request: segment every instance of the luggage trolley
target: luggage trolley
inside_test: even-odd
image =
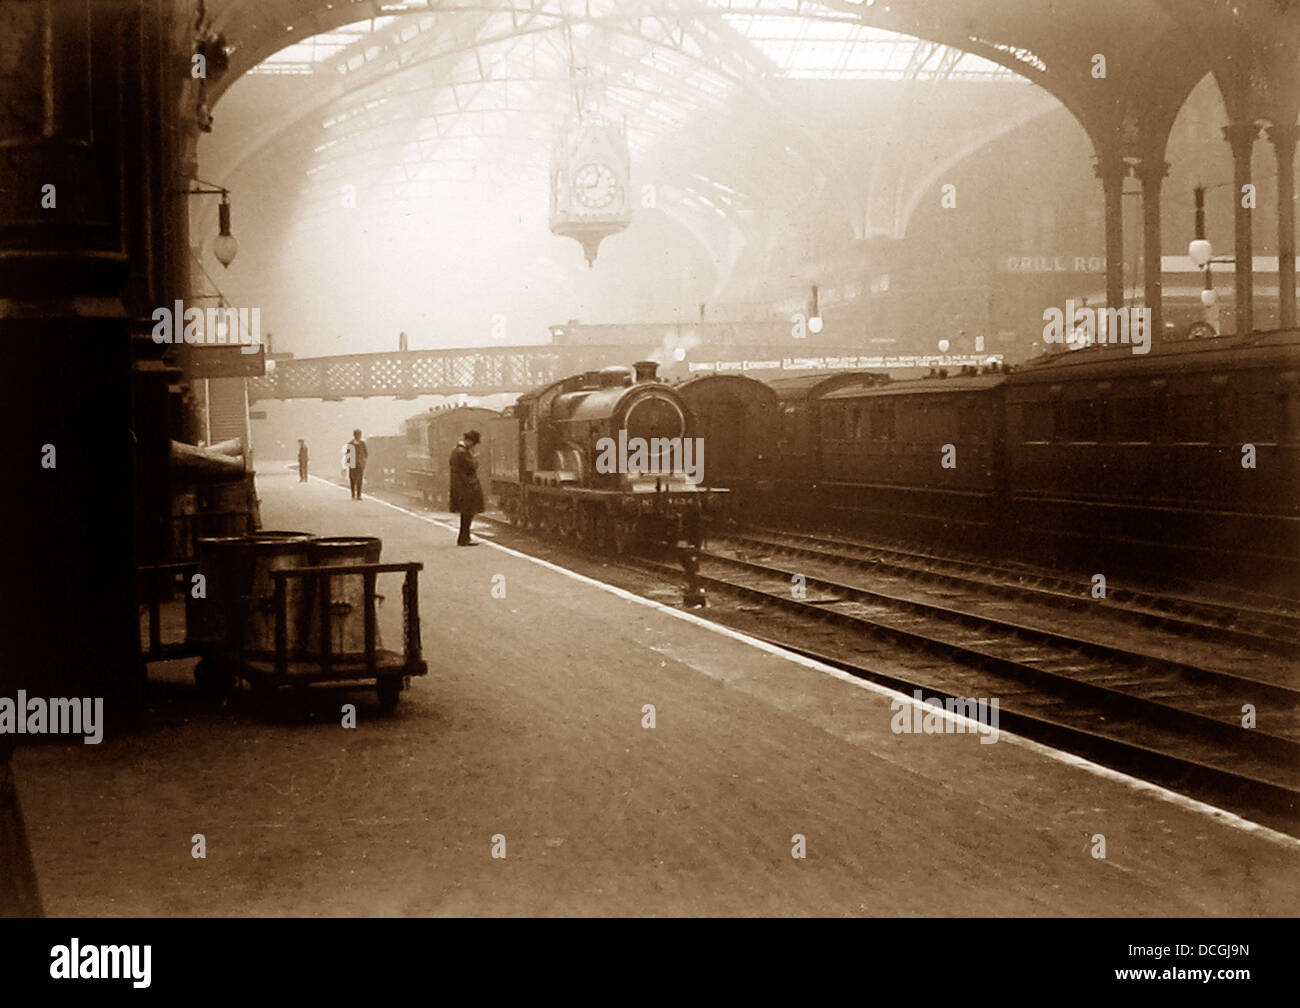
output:
[[[200,540],[200,567],[209,579],[207,597],[201,601],[187,600],[187,645],[202,658],[195,670],[196,684],[206,692],[227,696],[239,678],[249,682],[259,703],[269,710],[288,689],[300,695],[316,684],[365,686],[374,683],[382,711],[391,713],[412,676],[425,675],[418,608],[418,562],[379,563],[381,542],[372,537],[320,538],[304,532],[261,532],[246,536]],[[404,574],[402,591],[403,621],[401,651],[383,647],[376,609],[384,597],[376,590],[380,575]]]
[[[382,712],[392,713],[411,677],[427,674],[427,664],[423,661],[418,598],[418,575],[423,566],[421,562],[363,563],[270,569],[272,587],[273,650],[269,653],[241,648],[235,662],[234,674],[249,681],[260,703],[270,709],[287,686],[299,692],[318,684],[374,684]],[[401,652],[381,647],[376,608],[379,598],[375,587],[380,574],[404,574],[402,589],[403,637]],[[348,592],[335,582],[348,578],[362,582],[358,605],[340,601]],[[360,608],[360,634],[352,633],[344,624]],[[306,600],[303,609],[294,600]]]

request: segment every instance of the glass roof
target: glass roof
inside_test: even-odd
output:
[[[381,4],[378,16],[291,44],[250,71],[254,74],[319,75],[348,78],[347,95],[321,111],[311,108],[318,131],[311,142],[317,159],[307,173],[326,190],[336,177],[364,177],[388,187],[479,177],[455,168],[456,162],[544,163],[555,125],[576,110],[625,121],[634,158],[686,124],[702,110],[722,107],[737,89],[762,89],[782,80],[1022,80],[1010,70],[970,54],[860,24],[852,14],[794,0],[442,0],[434,10],[422,2]]]

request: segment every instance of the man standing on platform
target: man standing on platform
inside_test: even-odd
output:
[[[367,446],[361,436],[361,430],[357,429],[353,431],[353,439],[348,442],[345,451],[353,500],[362,500],[362,489],[364,470],[367,459]]]
[[[474,429],[464,432],[463,438],[452,451],[449,462],[450,482],[450,510],[460,513],[460,528],[457,546],[473,546],[479,544],[470,539],[470,528],[473,516],[484,511],[484,497],[477,473],[478,460],[474,453],[481,439],[479,432]]]
[[[298,439],[298,465],[300,482],[308,482],[308,449],[304,439]]]

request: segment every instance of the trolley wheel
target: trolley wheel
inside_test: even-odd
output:
[[[284,698],[281,691],[265,678],[260,676],[251,682],[254,703],[256,707],[266,718],[279,718],[284,712]]]
[[[201,693],[219,698],[228,696],[234,686],[234,676],[224,661],[213,656],[204,656],[196,665],[194,672],[195,684]]]
[[[376,689],[381,713],[386,714],[392,714],[397,707],[402,689],[401,678],[386,677],[378,680]]]

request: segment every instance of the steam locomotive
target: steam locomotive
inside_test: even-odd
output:
[[[624,553],[636,541],[699,541],[705,522],[723,509],[728,491],[706,486],[702,440],[698,438],[691,413],[680,394],[657,379],[657,365],[642,360],[631,368],[616,366],[572,376],[521,396],[514,405],[484,425],[491,493],[513,523]]]

